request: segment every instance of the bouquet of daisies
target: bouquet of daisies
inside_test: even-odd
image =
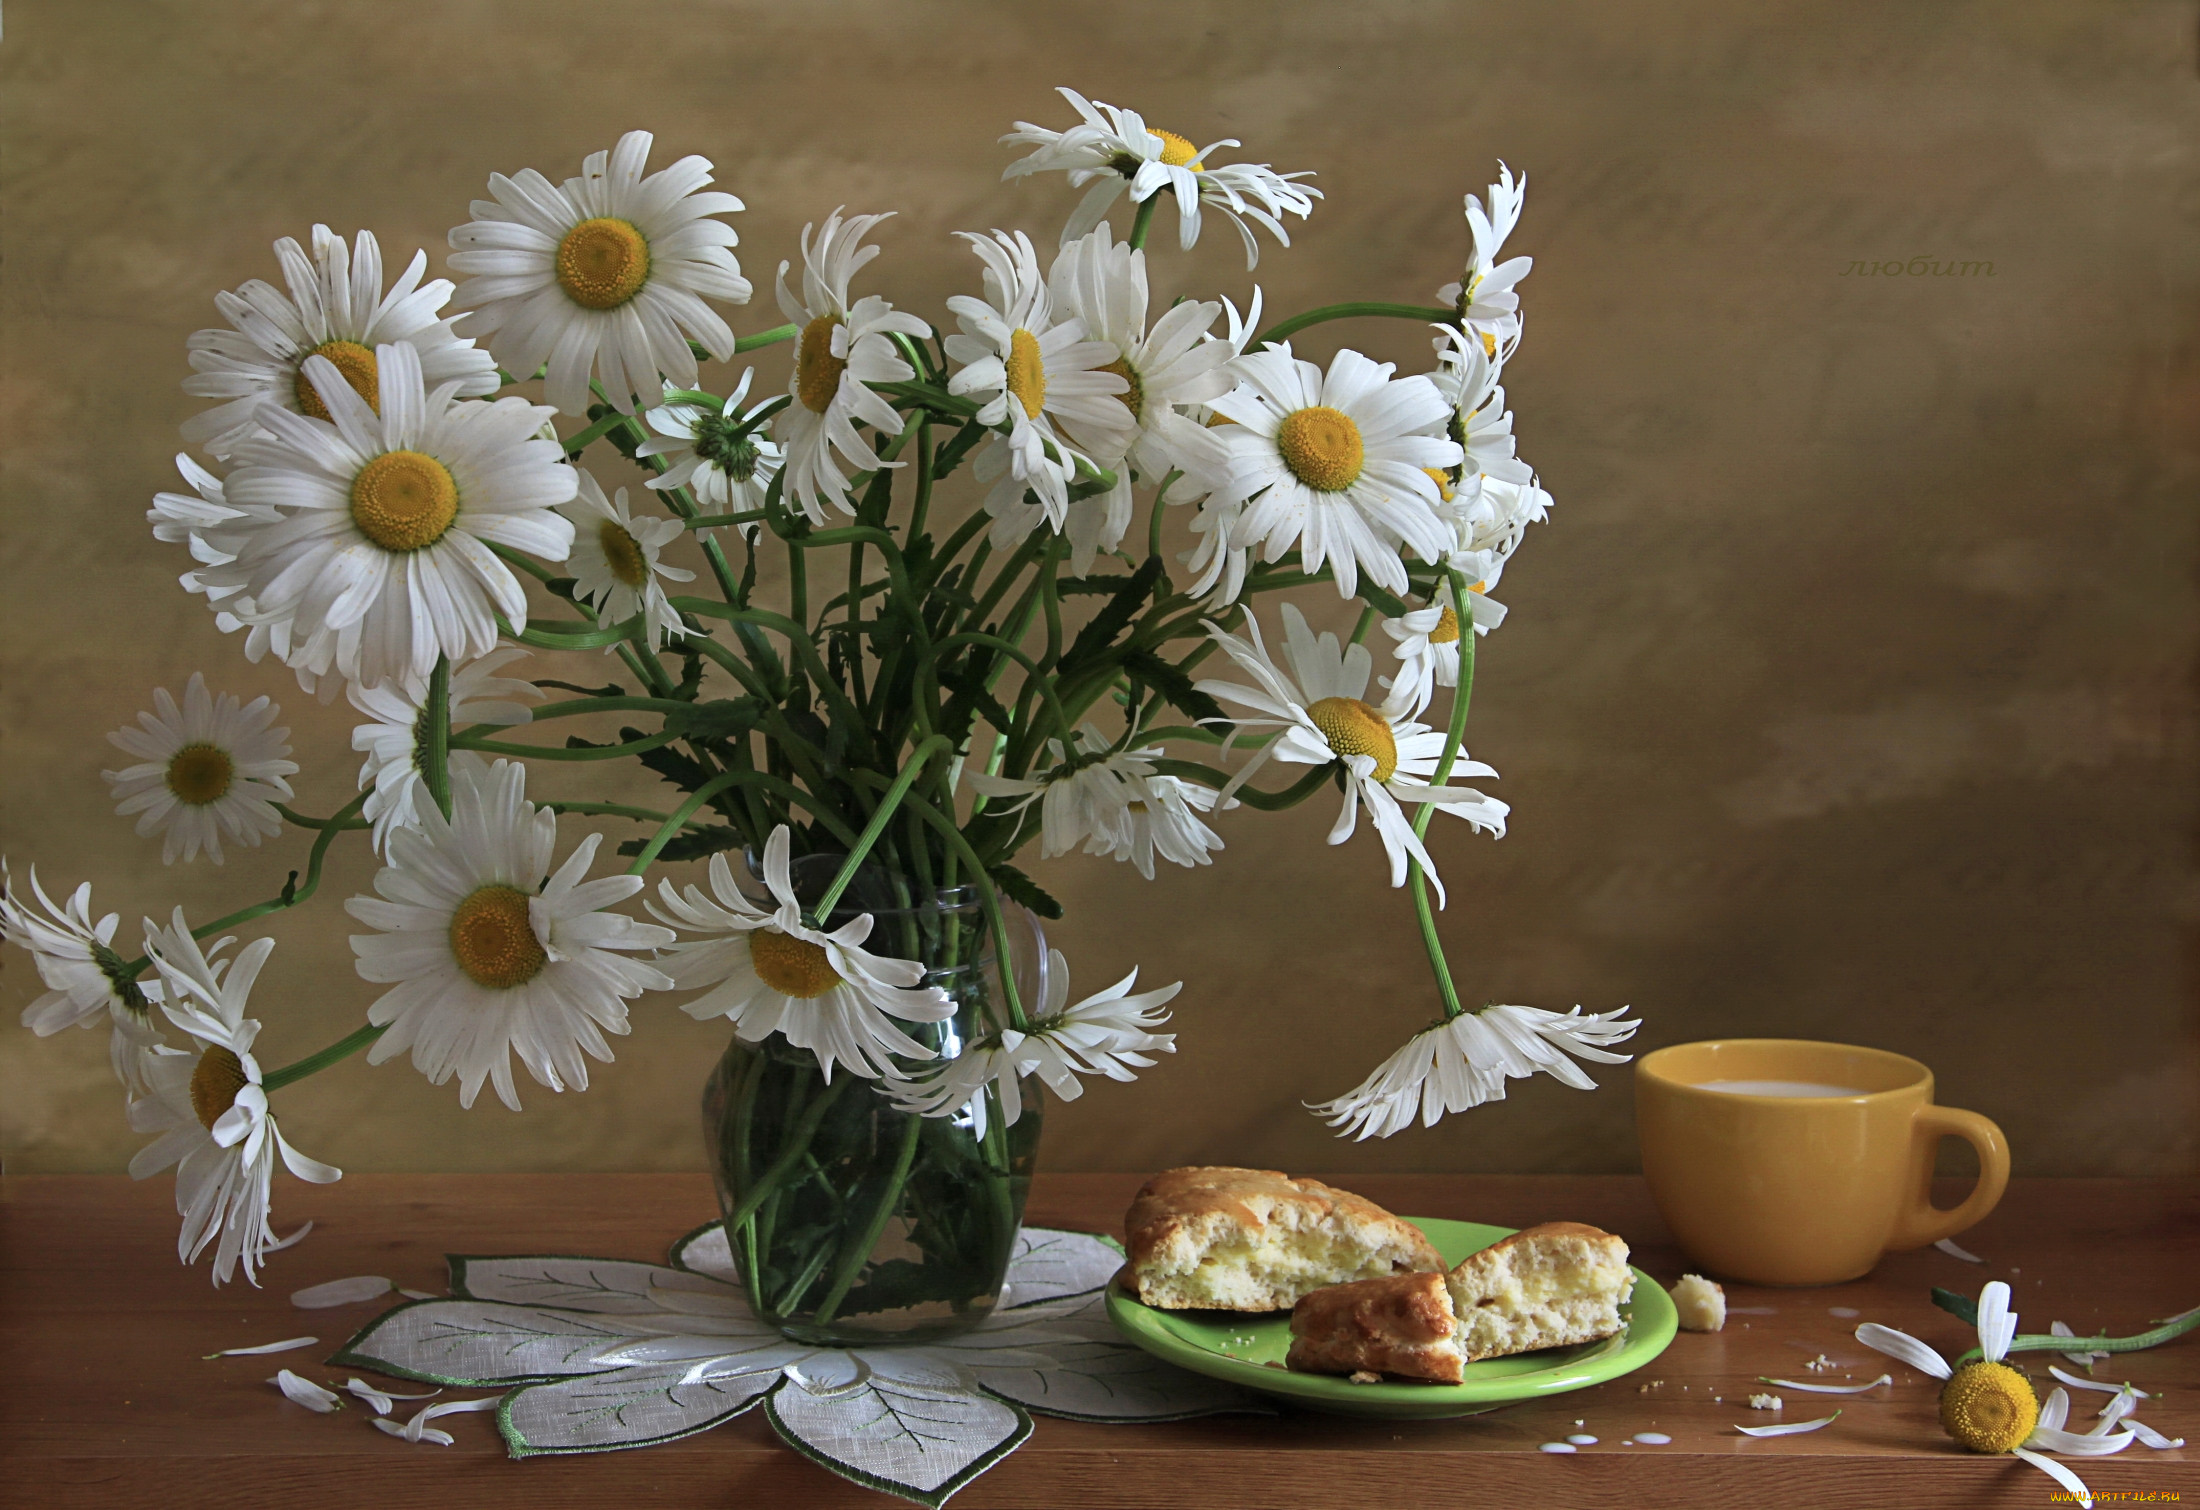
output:
[[[1530,260],[1501,257],[1526,188],[1508,172],[1466,204],[1466,271],[1433,305],[1343,302],[1260,327],[1261,298],[1150,300],[1147,238],[1167,218],[1185,249],[1219,216],[1242,236],[1249,268],[1318,190],[1063,90],[1078,119],[1066,131],[1019,123],[1008,178],[1061,174],[1084,193],[1052,248],[1019,231],[964,232],[976,277],[939,323],[893,305],[873,267],[884,215],[834,212],[808,227],[772,289],[783,324],[738,335],[723,311],[751,301],[727,217],[743,208],[696,155],[649,173],[650,135],[635,131],[564,179],[498,173],[449,237],[454,287],[418,251],[392,281],[372,233],[276,243],[283,287],[256,279],[215,298],[226,325],[191,337],[183,489],[154,497],[152,530],[191,557],[181,580],[255,663],[273,655],[324,701],[341,691],[359,711],[360,795],[327,817],[295,811],[280,710],[191,683],[110,737],[131,759],[105,779],[171,864],[301,832],[311,852],[271,900],[207,922],[178,910],[124,940],[88,895],[9,880],[0,919],[49,987],[22,1018],[39,1035],[106,1022],[134,1128],[152,1135],[132,1174],[176,1167],[185,1261],[214,1246],[216,1282],[264,1257],[274,1163],[315,1182],[339,1175],[284,1140],[270,1097],[358,1050],[519,1106],[514,1063],[548,1089],[583,1088],[640,994],[671,991],[753,1043],[771,1038],[925,1116],[1013,1124],[1034,1076],[1061,1096],[1152,1063],[1176,986],[1072,998],[1062,959],[1030,1001],[1007,970],[990,1020],[947,1042],[948,996],[843,899],[865,874],[973,890],[1003,958],[1013,909],[1058,911],[1015,861],[1024,850],[1205,866],[1233,809],[1288,807],[1334,788],[1336,845],[1367,825],[1418,914],[1441,1016],[1321,1115],[1362,1138],[1480,1104],[1539,1069],[1577,1087],[1636,1026],[1621,1015],[1463,1004],[1435,921],[1445,896],[1424,838],[1435,813],[1501,835],[1507,806],[1465,782],[1496,774],[1462,748],[1477,640],[1506,616],[1493,591],[1548,496],[1516,452],[1500,374],[1522,336],[1517,289]],[[384,863],[369,894],[346,902],[359,975],[383,989],[356,1033],[276,1069],[261,1063],[249,996],[273,942],[229,933],[314,896],[332,843],[369,842]],[[1293,333],[1336,318],[1409,318],[1435,328],[1427,370],[1405,374],[1347,349],[1322,366],[1293,354]],[[636,761],[666,784],[656,808],[595,800],[587,776],[603,761]],[[1291,601],[1264,617],[1258,598],[1300,590],[1358,600],[1352,634],[1317,633]],[[600,834],[562,843],[562,815],[636,822],[616,872],[598,875]],[[781,382],[749,368],[714,393],[700,368],[778,346],[792,356]],[[701,882],[657,878],[647,920],[623,910],[665,865],[700,861]],[[1172,513],[1188,523],[1189,552],[1163,550]],[[515,737],[519,730],[582,729],[561,743]],[[797,894],[805,857],[829,878]]]

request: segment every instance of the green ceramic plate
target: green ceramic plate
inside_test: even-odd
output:
[[[1392,1418],[1441,1418],[1477,1413],[1533,1397],[1579,1389],[1627,1374],[1658,1357],[1677,1333],[1677,1313],[1669,1294],[1638,1268],[1632,1299],[1620,1308],[1627,1327],[1606,1341],[1468,1364],[1461,1385],[1402,1383],[1354,1384],[1340,1377],[1285,1372],[1280,1367],[1290,1343],[1289,1314],[1158,1310],[1138,1302],[1117,1280],[1107,1291],[1107,1311],[1118,1330],[1139,1347],[1178,1366],[1321,1411]],[[1432,1240],[1447,1264],[1454,1264],[1515,1230],[1486,1224],[1408,1217]]]

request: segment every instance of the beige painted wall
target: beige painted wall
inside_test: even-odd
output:
[[[1511,835],[1438,841],[1454,902],[1443,924],[1466,990],[1480,999],[1638,1009],[1642,1048],[1721,1033],[1821,1036],[1885,1045],[1933,1062],[1946,1099],[1998,1118],[2028,1173],[2192,1171],[2200,1112],[2193,981],[2195,532],[2200,94],[2187,4],[1290,4],[353,4],[12,0],[0,54],[0,508],[0,849],[131,919],[182,903],[200,918],[268,894],[303,842],[169,871],[104,800],[105,732],[202,666],[217,686],[284,702],[306,809],[329,810],[351,790],[350,722],[220,640],[140,520],[175,451],[185,335],[213,321],[213,291],[274,272],[268,242],[322,221],[432,256],[492,169],[566,172],[633,125],[658,132],[659,158],[700,150],[742,198],[743,265],[761,288],[803,224],[836,206],[899,209],[870,284],[934,319],[973,270],[947,232],[1006,223],[1047,238],[1071,201],[1059,182],[1003,187],[997,135],[1015,119],[1060,120],[1062,82],[1198,139],[1237,134],[1253,159],[1319,170],[1328,201],[1259,272],[1273,311],[1346,297],[1420,300],[1457,271],[1460,199],[1503,157],[1531,174],[1527,345],[1507,375],[1523,447],[1559,500],[1504,583],[1515,617],[1485,647],[1469,745],[1503,772]],[[1056,934],[1090,988],[1129,968],[1184,981],[1175,1058],[1054,1114],[1046,1162],[1063,1170],[1222,1160],[1310,1168],[1606,1170],[1634,1163],[1627,1073],[1593,1096],[1536,1081],[1499,1106],[1385,1142],[1340,1146],[1296,1104],[1343,1091],[1433,1011],[1409,913],[1369,837],[1327,849],[1328,801],[1286,816],[1232,815],[1221,864],[1143,884],[1128,868],[1076,859],[1036,867],[1072,910]],[[282,1099],[300,1146],[353,1169],[666,1169],[699,1163],[693,1099],[724,1036],[653,998],[590,1091],[467,1112],[404,1065],[348,1064]],[[44,1041],[0,1032],[0,1150],[10,1171],[120,1168],[132,1147],[95,1033]],[[373,993],[353,976],[338,907],[371,873],[359,844],[331,864],[325,904],[272,924],[281,945],[256,1003],[276,1062],[348,1031]],[[1221,227],[1158,282],[1242,299],[1250,282]],[[1854,260],[1990,260],[1991,278],[1845,277]],[[1389,358],[1418,356],[1418,333],[1354,327],[1348,337]],[[13,952],[0,979],[10,1020],[35,987]],[[536,790],[589,795],[559,772]],[[736,328],[777,323],[763,299]]]

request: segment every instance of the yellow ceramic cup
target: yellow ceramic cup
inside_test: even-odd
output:
[[[1849,1281],[1869,1272],[1883,1252],[1911,1249],[1960,1233],[1984,1218],[2002,1197],[2009,1171],[2007,1144],[1995,1123],[1976,1113],[1933,1105],[1933,1072],[1917,1060],[1875,1049],[1802,1040],[1736,1039],[1675,1045],[1653,1052],[1636,1063],[1637,1119],[1644,1172],[1661,1213],[1682,1246],[1712,1274],[1767,1285],[1819,1285]],[[1933,1207],[1929,1186],[1939,1140],[1959,1136],[1976,1148],[1981,1173],[1969,1198],[1951,1211]],[[1746,1090],[1709,1088],[1720,1082]]]

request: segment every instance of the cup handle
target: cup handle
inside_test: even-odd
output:
[[[1889,1250],[1909,1250],[1953,1236],[1982,1221],[1995,1207],[2004,1193],[2009,1173],[2009,1156],[2006,1140],[1997,1125],[1984,1116],[1965,1110],[1928,1104],[1919,1109],[1912,1123],[1913,1185],[1911,1203],[1900,1218],[1888,1244]],[[1973,1145],[1980,1167],[1975,1188],[1959,1206],[1946,1210],[1933,1206],[1930,1193],[1938,1143],[1947,1136],[1959,1137]]]

